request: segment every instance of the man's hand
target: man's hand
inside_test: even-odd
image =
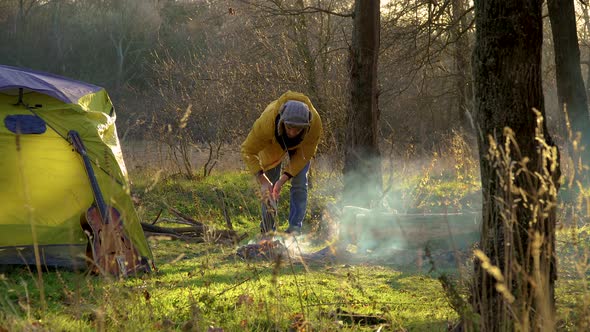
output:
[[[284,173],[274,185],[272,189],[272,197],[275,201],[279,198],[282,187],[289,179],[290,178],[286,175]]]
[[[273,185],[266,175],[262,173],[257,176],[258,183],[259,181],[261,188],[262,201],[263,200],[264,201],[269,199],[272,198],[273,192]]]

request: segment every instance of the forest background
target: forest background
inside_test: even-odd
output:
[[[119,133],[123,140],[147,140],[170,146],[207,146],[215,153],[221,143],[235,144],[245,137],[250,125],[269,102],[286,90],[300,91],[308,95],[324,119],[326,130],[319,153],[336,157],[341,156],[348,102],[348,56],[352,26],[351,11],[352,1],[229,1],[168,1],[114,0],[110,1],[2,0],[0,4],[0,63],[46,71],[99,85],[107,89],[117,109]],[[414,154],[417,158],[444,150],[454,132],[464,135],[475,149],[469,101],[472,81],[470,63],[474,38],[473,5],[463,0],[441,2],[405,0],[382,3],[381,40],[378,69],[379,81],[380,142],[395,154]],[[564,145],[563,115],[557,104],[553,48],[550,25],[546,16],[543,50],[543,81],[548,127],[560,146]],[[590,74],[590,42],[588,5],[576,1],[581,58],[586,82]],[[174,159],[180,172],[188,174],[203,165],[186,164],[179,153]]]
[[[117,109],[119,134],[123,141],[151,142],[148,147],[163,146],[176,171],[189,176],[197,172],[207,175],[216,159],[221,161],[222,145],[226,144],[235,152],[253,122],[268,103],[288,89],[308,94],[324,120],[325,134],[318,153],[341,162],[349,92],[348,57],[352,30],[351,1],[320,1],[309,3],[302,1],[159,1],[124,0],[113,1],[3,0],[0,4],[0,63],[31,68],[70,77],[106,87]],[[466,1],[457,0],[440,4],[429,1],[394,1],[382,4],[381,39],[378,70],[379,79],[380,141],[384,154],[402,155],[417,159],[444,151],[454,135],[461,135],[475,148],[469,109],[471,82],[470,60],[474,38],[472,9]],[[544,83],[549,127],[556,133],[564,117],[557,110],[550,26],[545,23],[547,32],[544,47]],[[588,58],[588,33],[583,19],[587,9],[580,7],[580,37],[583,59]],[[192,155],[196,148],[212,153],[208,164]],[[160,168],[165,166],[149,160],[150,165]],[[140,167],[147,164],[143,153]]]

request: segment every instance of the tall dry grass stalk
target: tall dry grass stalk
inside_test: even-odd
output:
[[[484,187],[484,199],[481,250],[476,251],[475,273],[471,299],[473,307],[480,317],[479,322],[471,322],[470,328],[485,331],[555,331],[555,309],[554,284],[557,276],[556,267],[555,244],[557,196],[559,185],[559,156],[557,148],[545,141],[541,114],[537,111],[537,126],[535,140],[536,151],[526,155],[527,151],[521,151],[515,133],[509,128],[504,129],[502,141],[498,142],[495,137],[490,137],[487,165],[480,165],[490,169],[491,179],[481,179],[488,182],[488,192]]]

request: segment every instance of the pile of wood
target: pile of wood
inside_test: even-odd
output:
[[[162,210],[152,223],[141,223],[144,232],[147,237],[154,236],[162,236],[194,243],[209,242],[224,244],[236,244],[247,236],[247,234],[238,235],[231,225],[231,222],[228,223],[226,217],[226,224],[229,229],[216,229],[192,218],[169,206],[168,210],[175,216],[171,218],[160,218]],[[170,224],[177,224],[183,226],[173,227],[164,227],[155,225],[159,222],[164,222]]]
[[[328,246],[315,252],[307,253],[299,251],[296,245],[292,244],[290,249],[285,246],[280,240],[272,238],[264,238],[256,242],[239,247],[236,252],[237,256],[245,260],[269,260],[273,261],[277,259],[286,260],[290,260],[296,264],[300,263],[307,264],[319,264],[323,265],[331,263],[334,263],[337,257],[336,255],[335,248]]]
[[[255,243],[249,244],[242,246],[237,250],[236,254],[241,258],[245,260],[256,260],[261,259],[274,260],[278,258],[286,258],[288,255],[287,248],[278,240],[267,239],[263,239]]]

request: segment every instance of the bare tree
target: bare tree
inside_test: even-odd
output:
[[[476,40],[473,61],[475,89],[475,122],[477,127],[483,197],[483,220],[481,240],[475,268],[472,296],[474,310],[480,315],[479,329],[483,331],[554,330],[554,290],[556,277],[555,244],[556,198],[560,173],[558,149],[554,145],[546,129],[541,77],[542,19],[542,0],[477,0],[475,4],[476,26]]]
[[[455,88],[455,106],[452,110],[451,123],[454,127],[465,129],[470,127],[468,112],[470,112],[471,106],[471,100],[473,96],[471,89],[472,84],[469,69],[469,59],[468,55],[470,51],[468,36],[468,30],[469,26],[467,16],[467,10],[465,0],[453,0],[451,5],[452,7],[452,19],[453,25],[451,28],[452,40],[454,40],[453,56],[454,60]]]
[[[160,18],[154,4],[140,0],[127,0],[116,2],[103,6],[98,5],[97,8],[100,11],[102,20],[101,28],[108,37],[113,54],[114,64],[114,86],[118,89],[136,76],[140,72],[139,68],[141,63],[154,45],[152,43],[156,40],[155,36],[158,30],[160,22]]]
[[[589,53],[590,45],[590,5],[584,1],[579,2],[583,26],[582,24],[581,38],[580,42],[581,50],[585,50],[585,56],[583,60],[581,60],[581,64],[585,66],[586,87],[586,93],[587,99],[590,98],[590,51]]]
[[[574,0],[547,0],[548,9],[554,45],[556,76],[559,107],[563,114],[567,112],[572,133],[577,143],[568,144],[572,158],[579,157],[575,164],[590,165],[590,114],[588,108],[587,96],[580,66],[580,53],[576,23]],[[584,146],[584,150],[574,151],[573,147],[579,145]],[[586,175],[577,176],[576,180],[580,181],[586,176],[585,183],[589,180]],[[562,125],[562,133],[567,133],[566,128]]]
[[[380,39],[380,0],[357,0],[355,4],[352,43],[350,49],[350,107],[347,113],[347,123],[345,135],[344,176],[344,196],[345,203],[370,207],[378,199],[382,189],[381,168],[380,154],[378,145],[379,129],[379,117],[377,75],[377,69]]]
[[[473,34],[473,9],[464,0],[450,1],[407,0],[409,1],[390,1],[382,15],[382,32],[381,49],[379,59],[380,83],[382,87],[379,100],[384,133],[393,137],[398,147],[404,146],[416,149],[421,153],[430,153],[434,150],[438,150],[452,129],[459,127],[467,128],[466,108],[472,101],[472,79],[469,70],[469,56],[472,48],[471,41]]]

